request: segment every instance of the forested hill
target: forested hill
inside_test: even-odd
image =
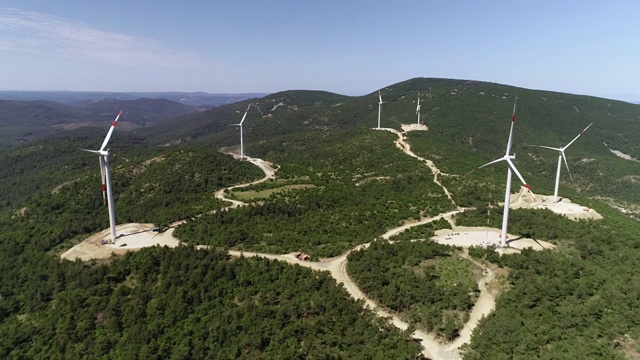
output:
[[[213,107],[236,102],[252,98],[264,97],[265,93],[216,94],[201,92],[121,92],[79,91],[8,91],[0,91],[0,99],[27,101],[42,100],[66,104],[88,101],[92,101],[104,99],[133,100],[142,98],[157,99],[167,99],[184,105],[198,107]]]
[[[563,176],[561,186],[568,197],[580,193],[601,198],[615,206],[627,208],[640,203],[640,193],[626,191],[640,175],[640,163],[622,159],[610,151],[615,150],[634,158],[640,158],[640,144],[636,140],[640,135],[640,105],[594,97],[528,89],[486,82],[425,78],[416,78],[381,88],[383,103],[381,126],[400,130],[401,124],[416,123],[416,100],[421,97],[421,122],[428,126],[428,132],[413,132],[408,135],[413,149],[431,157],[446,173],[463,174],[502,155],[506,146],[514,100],[518,97],[513,149],[516,154],[518,167],[535,191],[552,194],[557,160],[557,153],[529,145],[564,146],[592,122],[587,132],[565,152],[572,176]],[[292,148],[292,139],[299,137],[324,137],[326,146],[332,146],[333,134],[377,127],[378,91],[357,98],[319,91],[285,91],[261,98],[224,106],[179,118],[179,128],[172,122],[137,131],[135,135],[153,144],[219,148],[239,145],[238,127],[228,126],[240,122],[248,104],[252,104],[244,123],[245,153],[279,159],[301,150]],[[504,175],[492,180],[498,188],[504,183]],[[310,157],[322,157],[321,151]]]
[[[0,214],[0,336],[0,357],[10,359],[50,357],[111,359],[190,358],[395,358],[420,359],[420,347],[410,337],[356,302],[327,275],[276,262],[257,259],[229,259],[224,250],[196,250],[192,247],[146,249],[119,259],[109,259],[101,263],[60,261],[57,254],[109,225],[100,193],[100,177],[95,156],[76,149],[101,141],[103,132],[82,131],[69,138],[53,138],[1,155],[5,166],[0,166],[3,204]],[[255,180],[263,176],[262,171],[248,162],[240,162],[216,150],[146,146],[127,133],[114,133],[111,161],[117,219],[121,222],[150,222],[161,226],[222,208],[223,203],[213,197],[219,188]]]
[[[308,269],[262,259],[246,259],[228,260],[224,253],[182,247],[177,249],[155,248],[128,255],[106,266],[87,268],[78,263],[48,264],[49,273],[37,272],[45,278],[26,285],[31,296],[50,297],[49,306],[28,299],[33,306],[27,314],[7,318],[5,313],[1,313],[0,338],[0,355],[6,359],[49,358],[138,359],[163,359],[167,358],[212,359],[338,358],[347,359],[420,359],[420,349],[418,344],[409,340],[408,336],[354,301],[326,273],[314,274]],[[47,292],[53,287],[57,288],[53,295]]]
[[[119,128],[126,131],[167,121],[186,114],[197,112],[197,108],[185,105],[165,99],[154,99],[143,98],[132,100],[101,99],[67,104],[41,100],[26,101],[20,100],[0,100],[0,150],[7,150],[31,144],[41,139],[45,139],[51,136],[56,136],[65,131],[74,131],[80,128],[91,127],[108,128],[119,112],[123,110],[123,115],[120,119]]]
[[[69,106],[81,109],[96,120],[99,120],[122,110],[127,115],[123,120],[142,126],[146,126],[155,124],[174,119],[180,116],[198,111],[198,109],[191,106],[184,105],[167,99],[159,99],[141,98],[133,100],[117,100],[108,98],[98,100],[86,101],[69,104]]]
[[[99,168],[95,155],[77,149],[98,147],[107,128],[87,127],[60,133],[12,150],[0,150],[0,346],[0,358],[76,357],[107,358],[419,358],[417,343],[352,300],[327,275],[268,260],[226,258],[226,249],[285,253],[302,250],[314,259],[338,255],[359,245],[377,240],[388,230],[418,219],[433,217],[464,206],[477,208],[455,216],[460,225],[498,226],[502,214],[496,206],[504,191],[505,169],[497,165],[469,175],[470,170],[504,154],[514,100],[519,96],[514,135],[515,163],[537,193],[551,194],[558,154],[526,145],[564,146],[590,123],[595,123],[566,153],[573,178],[562,175],[561,194],[604,215],[603,220],[574,222],[547,210],[512,210],[513,234],[554,242],[556,250],[497,256],[495,252],[475,249],[469,253],[505,274],[494,312],[476,328],[471,344],[463,351],[466,359],[554,358],[615,359],[636,356],[640,336],[639,295],[640,222],[632,218],[634,206],[640,204],[640,192],[630,191],[640,177],[640,163],[615,156],[609,148],[639,158],[637,105],[598,98],[524,89],[484,82],[438,79],[413,79],[383,88],[382,127],[396,128],[416,122],[416,99],[421,96],[422,120],[430,130],[400,134],[370,129],[377,125],[378,91],[357,98],[319,91],[287,91],[187,115],[156,125],[127,132],[117,127],[110,144],[116,215],[119,222],[150,222],[161,226],[187,219],[173,234],[189,245],[171,249],[152,248],[122,257],[87,263],[59,261],[58,254],[108,226],[108,216],[101,197]],[[391,287],[368,286],[380,300],[395,304],[394,276],[402,276],[402,310],[427,322],[469,312],[474,286],[441,294],[461,300],[455,308],[405,303],[426,295],[408,284],[434,264],[460,263],[456,248],[428,263],[411,245],[416,233],[406,235],[407,246],[371,246],[372,253],[354,252],[355,271],[368,276],[367,264],[384,264],[380,271]],[[239,147],[238,124],[249,104],[253,104],[244,123],[245,154],[274,162],[279,166],[275,179],[228,192],[227,196],[247,202],[247,206],[220,210],[223,204],[213,196],[218,189],[259,179],[264,174],[252,164],[219,152],[220,147]],[[401,135],[417,156],[435,162],[439,181],[452,193],[449,199],[425,162],[404,153],[396,144]],[[458,321],[441,322],[444,336],[454,338]],[[428,288],[446,289],[447,280],[430,279]],[[385,254],[399,257],[394,261],[377,260]],[[190,245],[211,245],[210,250],[197,250]],[[617,210],[620,205],[633,211],[627,215]]]
[[[519,96],[515,145],[516,150],[536,141],[565,144],[590,123],[595,123],[588,136],[574,147],[600,153],[607,153],[604,142],[611,148],[640,159],[640,146],[634,139],[640,132],[640,105],[594,97],[528,89],[485,82],[423,78],[417,78],[382,88],[383,105],[381,126],[400,129],[400,124],[416,123],[416,99],[421,98],[422,122],[429,126],[430,134],[453,142],[470,151],[496,151],[505,141],[515,95]],[[233,138],[234,129],[226,126],[240,121],[247,105],[251,103],[257,106],[249,111],[245,126],[248,139],[264,140],[277,135],[332,128],[347,129],[355,127],[373,127],[377,126],[378,98],[377,91],[364,96],[352,97],[325,92],[300,90],[275,93],[259,99],[249,100],[182,117],[179,130],[168,124],[155,129],[146,129],[140,132],[152,142],[159,143],[205,138],[212,140],[221,139],[221,132]],[[169,135],[165,129],[175,130]]]

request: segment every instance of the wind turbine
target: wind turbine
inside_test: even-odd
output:
[[[82,149],[82,150],[93,153],[98,154],[102,180],[102,185],[103,201],[107,203],[109,212],[109,216],[111,236],[111,240],[115,242],[116,236],[116,224],[111,180],[109,159],[110,153],[110,149],[106,149],[111,136],[119,118],[122,114],[121,110],[113,122],[99,150],[94,150]],[[106,191],[106,197],[104,196]]]
[[[379,92],[379,103],[378,120],[378,124],[377,128],[380,129],[380,125],[381,113],[382,105],[383,103],[380,91]]]
[[[515,160],[515,155],[511,155],[512,140],[516,111],[517,95],[514,102],[511,126],[507,146],[505,155],[502,157],[492,161],[477,168],[474,171],[501,161],[505,161],[508,166],[503,215],[503,219],[501,233],[501,246],[504,247],[506,246],[509,209],[511,191],[512,171],[514,172],[527,189],[531,192],[530,186],[525,181],[511,160]]]
[[[417,123],[419,126],[420,122],[420,97],[418,97],[417,104],[416,112],[417,114]]]
[[[243,123],[252,104],[249,104],[240,123],[236,124],[231,124],[234,126],[239,126],[240,130],[240,135],[241,153],[241,159],[239,160],[244,160],[243,141]]]
[[[558,202],[558,193],[560,177],[562,160],[564,160],[565,165],[570,176],[572,178],[565,155],[564,151],[584,133],[593,123],[591,123],[583,130],[570,142],[562,148],[556,148],[547,146],[537,145],[533,145],[538,147],[545,148],[558,151],[559,153],[555,186],[554,193],[554,202]]]

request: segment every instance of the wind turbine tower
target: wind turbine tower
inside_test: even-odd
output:
[[[378,120],[378,124],[377,128],[380,129],[381,111],[383,102],[382,99],[380,91],[379,92],[379,103]]]
[[[516,111],[517,95],[516,97],[513,109],[511,126],[507,146],[505,155],[502,157],[492,161],[473,170],[479,170],[479,169],[502,161],[506,162],[508,166],[504,205],[503,218],[500,241],[502,247],[506,247],[510,197],[511,193],[512,171],[514,172],[527,189],[531,192],[530,186],[525,181],[511,160],[515,160],[515,155],[511,155],[513,132]]]
[[[419,126],[420,122],[420,98],[418,95],[417,104],[416,112],[417,114],[417,123]]]
[[[564,160],[565,165],[570,176],[572,178],[565,155],[565,150],[583,134],[593,123],[591,123],[582,131],[570,142],[562,148],[557,148],[546,146],[539,145],[535,145],[535,146],[549,149],[558,151],[559,153],[557,169],[555,185],[554,192],[554,202],[557,203],[558,201],[558,193],[562,161]]]
[[[232,124],[235,126],[239,126],[240,130],[240,136],[241,154],[241,159],[239,160],[244,160],[243,138],[243,123],[252,104],[249,104],[240,123],[236,124]]]
[[[97,154],[98,153],[102,180],[103,201],[107,203],[109,212],[110,230],[111,240],[116,241],[116,223],[112,187],[110,169],[109,157],[111,153],[110,149],[106,149],[111,136],[119,118],[122,114],[121,110],[113,122],[99,150],[94,150],[82,149],[82,150]],[[104,197],[106,192],[106,198]]]

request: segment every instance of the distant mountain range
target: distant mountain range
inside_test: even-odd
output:
[[[66,104],[107,99],[124,100],[134,100],[143,98],[154,99],[165,99],[174,101],[184,105],[199,107],[213,107],[236,102],[252,98],[260,98],[266,96],[266,93],[219,94],[213,94],[202,92],[93,92],[71,91],[0,91],[0,99],[7,100],[20,100],[24,101],[43,100]]]
[[[131,130],[152,125],[193,113],[252,98],[265,96],[262,94],[218,94],[173,92],[125,93],[104,92],[36,91],[0,91],[0,149],[6,149],[51,135],[63,130],[72,130],[83,127],[107,127],[119,112],[124,111],[119,127],[125,130]]]

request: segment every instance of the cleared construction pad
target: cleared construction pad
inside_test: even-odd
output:
[[[570,199],[560,197],[560,201],[554,202],[554,196],[535,195],[535,201],[533,197],[524,187],[521,187],[519,193],[512,195],[511,199],[511,209],[525,208],[530,209],[548,209],[560,215],[562,215],[572,220],[586,219],[599,220],[603,218],[599,213],[592,209],[573,203]]]
[[[130,251],[134,251],[143,248],[157,245],[164,246],[175,247],[179,245],[179,241],[173,237],[173,228],[161,233],[152,230],[153,224],[143,224],[133,223],[131,224],[124,224],[116,226],[116,232],[118,237],[114,243],[110,243],[108,240],[110,236],[110,229],[106,229],[90,237],[62,254],[61,258],[73,261],[77,259],[84,261],[109,258],[113,254],[120,255]],[[105,244],[100,244],[102,240]]]
[[[500,248],[500,229],[484,227],[470,227],[456,226],[450,217],[448,219],[453,229],[437,230],[433,240],[439,243],[448,245],[466,247],[474,246],[489,247],[494,247],[503,253],[517,252],[525,248],[530,248],[535,250],[552,249],[556,246],[546,241],[507,235],[507,248]],[[534,197],[526,188],[521,187],[519,192],[511,195],[511,209],[517,209],[521,208],[532,209],[547,209],[573,220],[585,219],[598,220],[604,218],[598,213],[592,209],[573,203],[568,199],[562,199],[558,202],[554,202],[554,196],[549,196],[537,195]]]
[[[481,227],[456,227],[455,230],[447,229],[437,230],[433,240],[441,244],[464,247],[476,246],[481,247],[500,247],[500,232],[496,229]],[[501,249],[502,252],[510,252],[509,249],[517,251],[521,250],[525,248],[530,248],[534,250],[552,249],[556,246],[548,242],[527,238],[517,237],[509,234],[507,242],[508,248]]]
[[[422,124],[402,124],[401,127],[403,131],[403,132],[418,131],[428,131],[428,127],[426,125]]]

